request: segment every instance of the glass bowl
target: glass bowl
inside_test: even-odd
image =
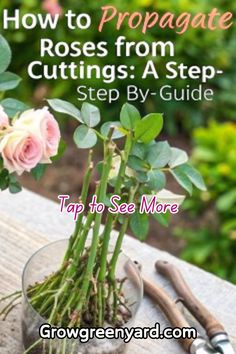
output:
[[[69,239],[53,242],[37,251],[28,261],[24,269],[22,279],[23,298],[22,307],[22,327],[23,343],[25,350],[30,350],[26,353],[33,354],[116,354],[124,353],[126,346],[122,339],[91,339],[86,343],[82,343],[77,339],[46,339],[42,340],[39,335],[39,327],[48,322],[38,314],[31,305],[27,296],[27,289],[38,281],[42,281],[47,276],[59,269],[62,263],[68,245]],[[127,278],[124,284],[123,291],[127,302],[127,306],[132,314],[132,318],[123,326],[129,328],[134,326],[135,318],[141,302],[143,294],[143,286],[141,277],[137,268],[131,260],[123,253],[121,253],[118,260],[116,272],[116,277],[120,279]],[[33,347],[30,351],[31,345]]]

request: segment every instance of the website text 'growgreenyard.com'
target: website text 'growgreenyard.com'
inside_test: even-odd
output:
[[[131,338],[140,339],[148,339],[146,338],[155,339],[196,339],[198,335],[196,329],[192,327],[188,327],[180,328],[177,327],[173,328],[169,327],[161,329],[160,323],[156,323],[154,327],[127,327],[115,328],[111,327],[101,328],[91,328],[93,327],[85,328],[76,328],[53,327],[49,324],[43,324],[39,330],[39,334],[42,339],[66,339],[64,338],[73,339],[79,339],[83,344],[94,338],[99,339],[122,339],[126,343],[130,342]]]

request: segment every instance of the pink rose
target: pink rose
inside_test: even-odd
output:
[[[3,159],[4,167],[11,173],[16,172],[19,176],[25,171],[29,171],[33,168],[41,161],[43,153],[43,148],[41,140],[36,136],[24,130],[15,130],[5,135],[2,139],[0,143],[0,153]]]
[[[0,130],[1,130],[9,126],[9,119],[2,106],[0,104]]]
[[[48,111],[48,107],[44,107],[44,108],[36,110],[30,110],[26,111],[20,115],[19,119],[17,119],[14,125],[14,129],[20,129],[27,130],[36,136],[42,141],[43,149],[43,155],[41,163],[51,163],[50,158],[56,155],[58,151],[59,144],[61,136],[59,126],[53,115]]]

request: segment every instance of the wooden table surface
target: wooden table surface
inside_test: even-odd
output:
[[[59,204],[55,203],[26,190],[17,195],[11,195],[7,192],[0,193],[0,293],[6,294],[21,288],[21,274],[25,263],[32,254],[42,246],[51,241],[68,237],[73,228],[73,221],[71,217],[59,212]],[[143,266],[143,273],[148,277],[165,288],[171,295],[175,297],[173,290],[168,281],[156,273],[154,269],[154,264],[157,259],[164,259],[174,262],[181,270],[194,292],[210,310],[214,313],[227,329],[233,344],[236,349],[236,287],[231,284],[197,268],[177,259],[165,252],[160,251],[127,236],[124,243],[124,252],[134,260],[139,261]],[[0,322],[0,354],[22,354],[20,323],[20,314],[21,310],[19,306],[6,322]],[[162,354],[180,354],[184,352],[177,342],[172,340],[133,340],[127,350],[127,354],[145,354],[149,353]],[[152,327],[156,322],[160,322],[162,328],[169,325],[158,308],[146,296],[143,301],[137,317],[136,326]],[[196,325],[195,321],[187,311],[183,310],[191,324]]]

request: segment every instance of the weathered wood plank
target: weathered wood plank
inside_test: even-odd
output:
[[[73,221],[67,215],[59,213],[59,206],[55,203],[27,191],[13,197],[7,193],[1,193],[0,200],[0,292],[14,291],[20,287],[22,270],[27,260],[37,249],[51,241],[68,237],[73,229]],[[170,294],[174,295],[173,290],[167,280],[155,273],[153,265],[157,259],[166,259],[176,263],[181,269],[184,275],[196,294],[216,315],[226,327],[234,343],[236,344],[236,287],[210,274],[179,260],[164,252],[160,251],[133,239],[127,236],[124,245],[124,250],[131,258],[139,261],[143,266],[143,273],[166,288]],[[0,354],[21,354],[20,311],[20,306],[6,323],[0,323]],[[168,340],[153,341],[149,340],[136,340],[131,343],[128,349],[128,354],[134,353],[141,354],[151,353],[176,354],[184,353],[176,342]],[[136,326],[153,326],[156,322],[160,322],[162,327],[168,324],[159,310],[149,299],[144,298],[136,322]],[[195,326],[193,318],[185,310],[186,315]]]

